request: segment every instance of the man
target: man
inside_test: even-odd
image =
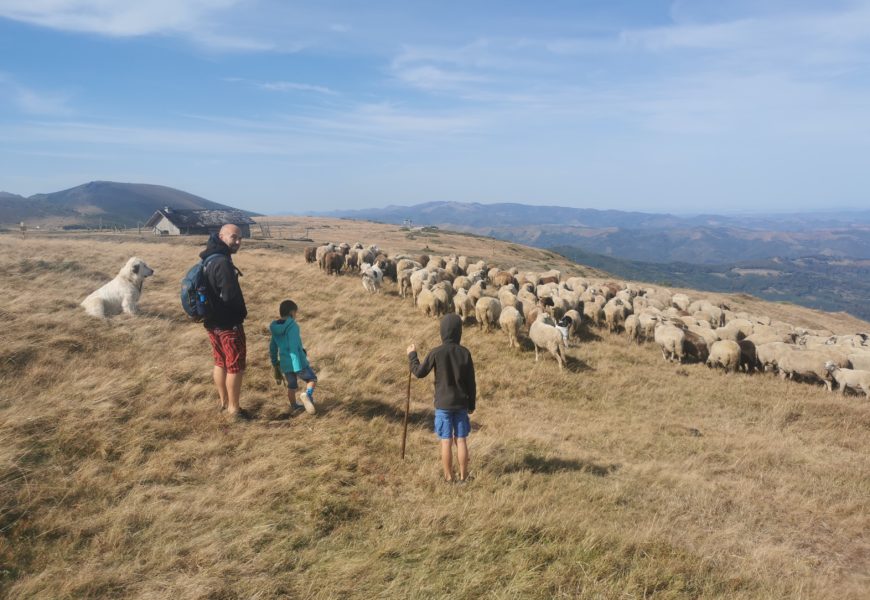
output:
[[[218,255],[206,262],[204,268],[209,294],[209,301],[212,305],[211,312],[204,322],[212,347],[214,359],[213,377],[220,398],[221,408],[234,418],[246,417],[239,404],[242,379],[246,364],[246,342],[243,323],[248,313],[238,279],[241,273],[233,264],[232,255],[240,249],[242,237],[240,228],[232,223],[223,226],[218,234],[209,237],[206,248],[200,255],[203,260],[212,255]]]

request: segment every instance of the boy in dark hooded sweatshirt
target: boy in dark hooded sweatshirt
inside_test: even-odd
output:
[[[465,481],[468,476],[469,455],[466,440],[470,430],[469,414],[474,412],[476,404],[476,386],[474,366],[469,350],[461,345],[462,321],[457,314],[448,314],[442,318],[440,326],[443,344],[431,351],[421,363],[413,343],[407,348],[411,372],[418,378],[425,378],[434,367],[435,371],[435,415],[434,428],[441,441],[441,458],[446,481],[453,482],[452,457],[452,442],[456,442],[460,481]]]

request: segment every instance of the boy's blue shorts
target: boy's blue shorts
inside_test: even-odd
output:
[[[464,438],[468,437],[470,430],[470,420],[467,410],[459,410],[451,411],[440,409],[435,409],[434,430],[441,440],[455,438]]]
[[[287,382],[288,389],[298,389],[298,383],[297,378],[302,380],[305,382],[317,382],[317,377],[311,366],[309,366],[298,372],[284,372]]]

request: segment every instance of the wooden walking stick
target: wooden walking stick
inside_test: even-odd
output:
[[[410,406],[411,386],[411,382],[412,374],[409,369],[406,400],[403,423],[403,429],[401,441],[401,458],[403,461],[405,457],[406,441]]]

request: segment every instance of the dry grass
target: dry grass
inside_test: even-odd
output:
[[[210,356],[204,331],[180,318],[176,285],[198,250],[190,239],[158,242],[110,236],[35,237],[24,241],[5,235],[0,238],[3,331],[0,346],[0,595],[12,598],[268,598],[599,597],[862,598],[870,585],[870,464],[870,405],[857,397],[841,398],[814,387],[761,376],[725,375],[697,366],[667,366],[655,348],[628,346],[623,339],[597,332],[571,354],[570,371],[560,375],[552,359],[535,364],[532,351],[510,352],[503,334],[466,333],[466,343],[475,355],[481,396],[470,443],[475,481],[463,487],[440,484],[436,444],[431,433],[431,381],[415,383],[408,457],[403,465],[397,458],[406,370],[403,349],[412,336],[427,349],[437,343],[437,327],[396,296],[391,285],[378,299],[365,296],[356,277],[328,278],[302,262],[298,244],[251,241],[237,257],[248,302],[249,368],[242,401],[257,417],[250,423],[228,424],[220,417],[210,379]],[[303,335],[321,379],[322,415],[288,418],[283,393],[269,377],[266,325],[285,296],[300,303]],[[86,318],[77,304],[135,253],[158,271],[145,285],[141,317],[103,323]],[[469,255],[488,243],[496,259],[511,255],[510,245],[445,234],[426,243],[439,252],[462,240]],[[370,239],[393,251],[419,250],[421,240],[408,240],[391,228],[365,224]],[[857,325],[847,317],[795,309],[794,317],[837,330]],[[522,251],[511,264],[541,260],[539,251]],[[328,238],[356,240],[351,224],[347,229]]]

